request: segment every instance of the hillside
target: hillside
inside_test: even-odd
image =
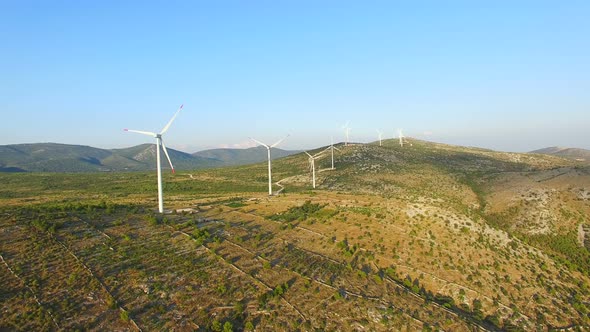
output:
[[[545,148],[537,150],[531,151],[530,153],[544,154],[556,156],[574,160],[581,161],[590,162],[590,150],[575,148],[553,147],[548,147],[550,148]]]
[[[224,165],[229,166],[244,165],[251,164],[267,160],[267,149],[263,147],[259,146],[257,147],[242,149],[212,149],[200,151],[192,154],[194,156],[216,160],[222,162]],[[276,148],[272,148],[271,159],[277,159],[298,153],[301,151],[289,151]]]
[[[155,169],[156,161],[156,146],[153,144],[143,144],[141,145],[124,149],[115,149],[111,150],[115,156],[121,156],[128,159],[136,161],[145,166],[141,167],[136,166],[133,170]],[[223,166],[224,164],[214,159],[195,156],[169,148],[167,148],[169,154],[175,169],[182,170],[187,170],[204,168],[217,167]],[[161,154],[163,168],[169,168],[168,164],[163,153]],[[114,165],[114,162],[108,160],[109,165]]]
[[[38,143],[34,144],[21,144],[0,146],[0,171],[7,172],[85,172],[108,171],[138,171],[155,169],[156,161],[156,152],[154,144],[144,144],[124,149],[115,149],[111,150],[95,148],[87,146],[72,145],[52,143]],[[176,169],[194,169],[223,166],[221,162],[206,158],[195,156],[172,149],[167,149]],[[163,159],[163,168],[169,168],[168,163]]]
[[[8,145],[0,146],[0,168],[5,169],[9,168],[17,169],[21,171],[58,171],[62,169],[65,171],[89,171],[100,170],[101,164],[100,160],[112,155],[109,151],[85,146],[70,145],[51,143],[42,143],[40,144],[28,144]]]
[[[155,215],[156,197],[154,173],[37,174],[0,174],[0,277],[0,299],[5,309],[0,319],[0,329],[41,330],[211,330],[302,331],[325,330],[352,331],[474,331],[513,331],[585,330],[590,329],[590,166],[550,155],[508,153],[411,140],[413,146],[400,147],[395,140],[386,140],[381,148],[376,143],[340,147],[335,156],[335,169],[331,171],[329,153],[316,162],[318,189],[312,190],[307,156],[300,153],[273,162],[273,191],[283,188],[281,195],[269,197],[266,193],[266,163],[164,174],[165,207],[175,211],[164,216]]]
[[[143,144],[132,147],[120,149],[102,149],[86,146],[51,143],[37,143],[35,144],[21,144],[0,146],[0,172],[85,172],[108,171],[138,171],[155,169],[156,159],[156,150],[154,144]],[[267,150],[261,146],[247,149],[212,149],[190,154],[167,148],[176,170],[186,170],[250,164],[267,160]],[[298,153],[298,151],[290,151],[273,148],[272,153],[272,160]],[[168,163],[163,159],[162,164],[164,168],[169,168]]]

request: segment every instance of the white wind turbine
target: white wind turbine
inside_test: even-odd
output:
[[[156,164],[157,172],[158,196],[158,209],[159,213],[164,213],[163,204],[162,179],[161,168],[160,146],[165,154],[169,163],[173,173],[175,172],[168,153],[162,139],[162,135],[167,132],[172,123],[182,109],[184,105],[181,105],[174,115],[164,128],[158,133],[128,129],[124,129],[124,131],[137,133],[147,135],[156,138],[156,152],[157,166]]]
[[[408,143],[408,141],[403,134],[402,129],[398,129],[399,143],[402,148],[404,144],[405,143],[403,142]],[[411,142],[410,145],[411,146],[412,146]]]
[[[306,153],[309,157],[310,166],[312,174],[312,185],[315,190],[316,186],[315,167],[315,160],[320,158],[325,151],[326,150],[324,150],[312,156],[312,155],[305,151],[305,155]]]
[[[271,148],[278,146],[281,142],[289,136],[288,134],[287,136],[283,138],[275,143],[271,145],[268,145],[257,140],[253,138],[249,138],[258,144],[263,146],[266,147],[268,155],[268,184],[269,196],[272,196],[272,181],[271,160]]]
[[[379,146],[382,146],[382,140],[383,132],[381,132],[381,131],[377,129],[376,131],[377,131],[379,139]]]
[[[334,164],[334,150],[336,150],[340,151],[341,150],[335,147],[334,148],[333,138],[332,136],[331,141],[331,145],[326,149],[324,151],[330,150],[331,152],[331,170],[333,170],[335,169]]]
[[[345,146],[348,146],[349,140],[349,133],[351,128],[349,126],[350,121],[347,121],[345,125],[341,128],[345,130],[345,138],[346,138],[345,142]]]

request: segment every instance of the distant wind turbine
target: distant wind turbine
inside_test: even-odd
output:
[[[326,149],[324,151],[330,150],[331,152],[331,170],[333,170],[335,169],[334,164],[334,150],[336,150],[340,151],[341,150],[335,147],[334,148],[333,138],[332,136],[331,141],[331,145]]]
[[[345,125],[341,128],[345,130],[345,146],[348,146],[349,140],[349,135],[351,127],[350,129],[349,125],[350,121],[347,121]]]
[[[377,131],[379,139],[379,146],[382,146],[382,139],[383,133],[379,130],[377,128],[376,132]]]
[[[162,179],[161,166],[160,147],[162,148],[170,165],[173,174],[175,172],[165,145],[164,144],[162,139],[162,135],[166,133],[174,120],[182,109],[184,105],[181,105],[174,115],[164,128],[158,133],[128,129],[124,129],[124,131],[137,133],[147,135],[156,138],[156,145],[157,173],[158,195],[158,209],[159,213],[164,213],[163,204]]]
[[[268,160],[268,184],[269,196],[272,196],[272,180],[271,159],[271,148],[278,146],[281,142],[289,136],[288,134],[287,136],[283,138],[275,143],[271,145],[268,145],[257,140],[253,138],[249,138],[258,144],[263,146],[267,148]]]
[[[405,143],[409,143],[405,136],[403,134],[402,129],[398,129],[399,143],[402,148],[404,144]],[[412,146],[411,142],[410,145],[411,146]]]
[[[310,169],[312,173],[312,185],[315,190],[316,186],[315,167],[315,160],[320,158],[325,151],[326,150],[323,151],[318,153],[312,156],[312,155],[307,152],[304,153],[307,154],[309,158],[310,165]]]

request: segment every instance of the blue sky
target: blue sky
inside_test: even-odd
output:
[[[186,105],[165,138],[168,146],[191,152],[211,147],[247,146],[249,136],[271,143],[290,133],[282,148],[308,148],[329,144],[330,137],[343,141],[342,125],[350,119],[352,141],[375,141],[377,128],[389,136],[402,127],[407,136],[447,143],[514,151],[525,151],[553,145],[590,148],[590,1],[165,1],[0,1],[0,114],[0,144],[54,142],[112,148],[150,142],[150,138],[122,132],[123,128],[157,131],[162,128],[180,104]]]

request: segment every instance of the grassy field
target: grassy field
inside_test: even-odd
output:
[[[0,210],[1,300],[0,330],[232,330],[283,331],[340,330],[344,331],[435,330],[459,331],[484,330],[546,330],[569,327],[584,329],[590,325],[590,253],[578,239],[580,225],[590,225],[590,168],[555,157],[494,152],[417,141],[403,149],[390,140],[381,147],[373,144],[349,146],[337,155],[336,170],[328,170],[329,158],[319,160],[318,189],[312,190],[306,157],[298,154],[273,162],[273,178],[286,187],[281,196],[267,197],[266,164],[164,174],[165,208],[178,211],[164,216],[156,215],[155,173],[0,174]]]

